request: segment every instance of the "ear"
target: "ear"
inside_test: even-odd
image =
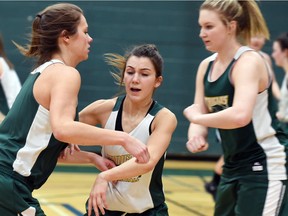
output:
[[[70,38],[68,34],[67,30],[63,30],[61,33],[61,36],[65,42],[68,42],[69,38]]]
[[[233,33],[236,32],[237,26],[237,21],[232,21],[228,23],[227,28],[228,26],[228,31],[229,33]]]
[[[288,57],[288,49],[285,49],[284,53],[285,51],[285,56]]]
[[[156,78],[156,81],[154,87],[157,88],[162,84],[163,78],[164,77],[160,76]]]

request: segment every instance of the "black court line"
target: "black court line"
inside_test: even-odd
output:
[[[62,204],[63,206],[71,212],[75,214],[75,216],[83,216],[84,213],[83,213],[76,209],[72,206],[69,204]]]
[[[174,204],[175,205],[182,208],[191,213],[193,213],[197,216],[207,216],[207,215],[200,213],[200,212],[190,208],[184,205],[173,200],[166,197],[165,196],[166,201],[167,201]]]

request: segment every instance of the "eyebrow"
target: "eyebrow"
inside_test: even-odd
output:
[[[140,70],[147,70],[151,71],[153,69],[147,68],[140,68]],[[126,68],[130,68],[135,69],[133,66],[127,65]]]

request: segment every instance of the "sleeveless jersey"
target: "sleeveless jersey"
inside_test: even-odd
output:
[[[3,172],[9,175],[13,178],[15,178],[26,184],[31,190],[41,187],[45,182],[55,167],[60,153],[68,144],[56,140],[52,133],[49,117],[49,111],[37,103],[33,94],[33,87],[36,80],[44,69],[48,66],[56,62],[61,62],[57,60],[52,60],[45,63],[29,74],[12,107],[0,127],[0,173]]]
[[[15,70],[14,69],[10,69],[7,63],[3,57],[0,57],[0,63],[2,66],[3,72],[0,78],[1,83],[0,88],[0,112],[1,112],[5,115],[7,114],[21,88],[21,83]]]
[[[287,179],[286,160],[287,156],[286,150],[287,136],[279,126],[279,122],[276,117],[277,103],[272,94],[271,81],[269,87],[261,93],[258,93],[251,121],[244,127],[233,129],[219,129],[221,137],[225,163],[223,170],[223,175],[227,177],[237,177],[245,175],[253,175],[262,176],[271,180],[283,180]],[[213,82],[209,80],[212,66],[217,56],[217,53],[210,57],[210,61],[204,79],[205,102],[208,108],[209,112],[215,112],[220,111],[232,106],[234,95],[234,87],[230,79],[232,69],[234,64],[244,52],[252,50],[244,46],[239,49],[226,70],[217,80]]]
[[[136,176],[132,178],[119,180],[115,186],[110,181],[107,193],[108,210],[114,210],[129,213],[141,213],[145,211],[161,204],[165,202],[162,180],[162,173],[165,157],[165,153],[159,161],[153,170],[140,176]],[[146,143],[151,133],[150,126],[157,112],[163,108],[163,106],[154,101],[144,119],[138,124],[134,130],[130,132],[130,135],[140,140],[144,143]],[[113,146],[103,146],[102,151],[103,156],[112,160],[117,166],[132,158],[133,156],[128,153],[124,148],[118,145]],[[106,129],[118,130],[123,131],[121,123],[123,103],[125,96],[120,96],[117,101],[112,111],[105,126]]]

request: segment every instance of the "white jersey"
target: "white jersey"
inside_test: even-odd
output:
[[[108,210],[114,211],[121,211],[127,213],[141,213],[149,209],[151,209],[165,202],[162,180],[162,173],[165,155],[163,155],[153,170],[140,176],[136,176],[132,178],[119,180],[116,185],[109,183],[107,195]],[[157,112],[164,107],[154,101],[144,119],[138,124],[134,130],[130,132],[130,135],[140,140],[144,143],[146,143],[150,135],[150,126]],[[122,146],[117,145],[113,146],[103,146],[102,151],[102,155],[107,158],[112,159],[117,166],[132,158],[133,156],[126,151]],[[118,130],[122,130],[121,120],[122,114],[122,105],[125,97],[122,96],[118,98],[113,110],[109,117],[105,127],[107,129]]]
[[[285,77],[283,79],[281,89],[281,98],[279,104],[279,119],[284,122],[288,122],[288,91],[287,80],[288,78],[286,74]]]
[[[11,108],[13,103],[21,88],[21,83],[15,70],[14,69],[10,69],[7,63],[3,57],[0,57],[0,63],[2,66],[3,72],[0,78],[2,87],[6,98],[9,109]]]

